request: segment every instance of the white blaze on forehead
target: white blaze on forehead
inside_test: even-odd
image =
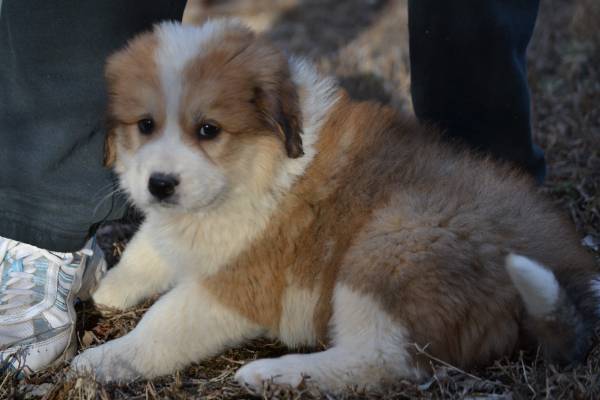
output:
[[[243,24],[237,20],[227,19],[229,20],[210,20],[200,27],[185,25],[173,22],[165,22],[156,26],[155,30],[158,40],[158,46],[155,56],[159,71],[159,76],[165,97],[168,118],[176,117],[183,88],[182,75],[183,71],[187,64],[201,53],[208,43],[214,43],[230,29],[243,28]]]

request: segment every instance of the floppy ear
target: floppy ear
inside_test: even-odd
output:
[[[298,93],[296,87],[291,78],[287,61],[281,54],[275,65],[279,66],[273,74],[272,70],[257,81],[254,88],[254,101],[266,122],[270,125],[274,131],[281,135],[284,141],[287,154],[290,158],[297,158],[303,155],[302,141],[301,137],[302,129],[302,117]]]
[[[116,146],[118,121],[123,120],[122,113],[127,113],[131,102],[127,94],[135,91],[139,86],[136,82],[148,69],[153,68],[153,57],[156,46],[156,38],[150,31],[139,35],[130,40],[126,46],[109,56],[106,63],[104,73],[107,92],[107,106],[105,123],[106,131],[104,151],[104,165],[111,168],[116,160]]]
[[[113,167],[116,161],[116,128],[117,124],[113,114],[117,81],[119,76],[119,71],[122,71],[128,49],[132,42],[130,42],[125,48],[114,53],[109,57],[105,66],[104,76],[108,94],[108,101],[106,113],[105,124],[104,158],[103,163],[105,167]],[[139,38],[143,37],[142,34]]]
[[[121,62],[123,51],[121,51],[110,56],[105,68],[105,80],[108,91],[108,101],[106,113],[105,124],[104,160],[103,161],[105,167],[113,167],[116,160],[116,134],[115,129],[117,124],[113,115],[114,97],[115,87],[118,74],[117,72]]]
[[[116,160],[116,152],[115,141],[116,133],[115,135],[114,125],[108,121],[107,125],[107,129],[105,134],[104,155],[103,163],[105,167],[113,167]]]

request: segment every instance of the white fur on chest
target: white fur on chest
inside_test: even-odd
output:
[[[185,276],[193,275],[201,278],[213,275],[243,251],[265,227],[272,210],[269,208],[257,209],[252,200],[247,198],[230,205],[230,209],[222,210],[213,214],[156,214],[150,213],[146,222],[153,233],[153,241],[159,253]]]

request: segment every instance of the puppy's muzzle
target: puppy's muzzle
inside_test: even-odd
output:
[[[150,177],[148,183],[148,189],[151,194],[160,201],[166,200],[174,195],[176,188],[179,183],[179,179],[175,175],[169,174],[157,173],[153,173]]]

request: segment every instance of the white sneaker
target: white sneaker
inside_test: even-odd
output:
[[[94,239],[90,240],[82,251],[74,253],[64,253],[52,252],[19,242],[0,237],[0,369],[14,369],[26,374],[42,369],[56,361],[61,361],[73,356],[77,346],[75,331],[76,314],[74,308],[75,298],[79,297],[83,300],[87,299],[101,277],[106,271],[106,265],[101,251]]]

